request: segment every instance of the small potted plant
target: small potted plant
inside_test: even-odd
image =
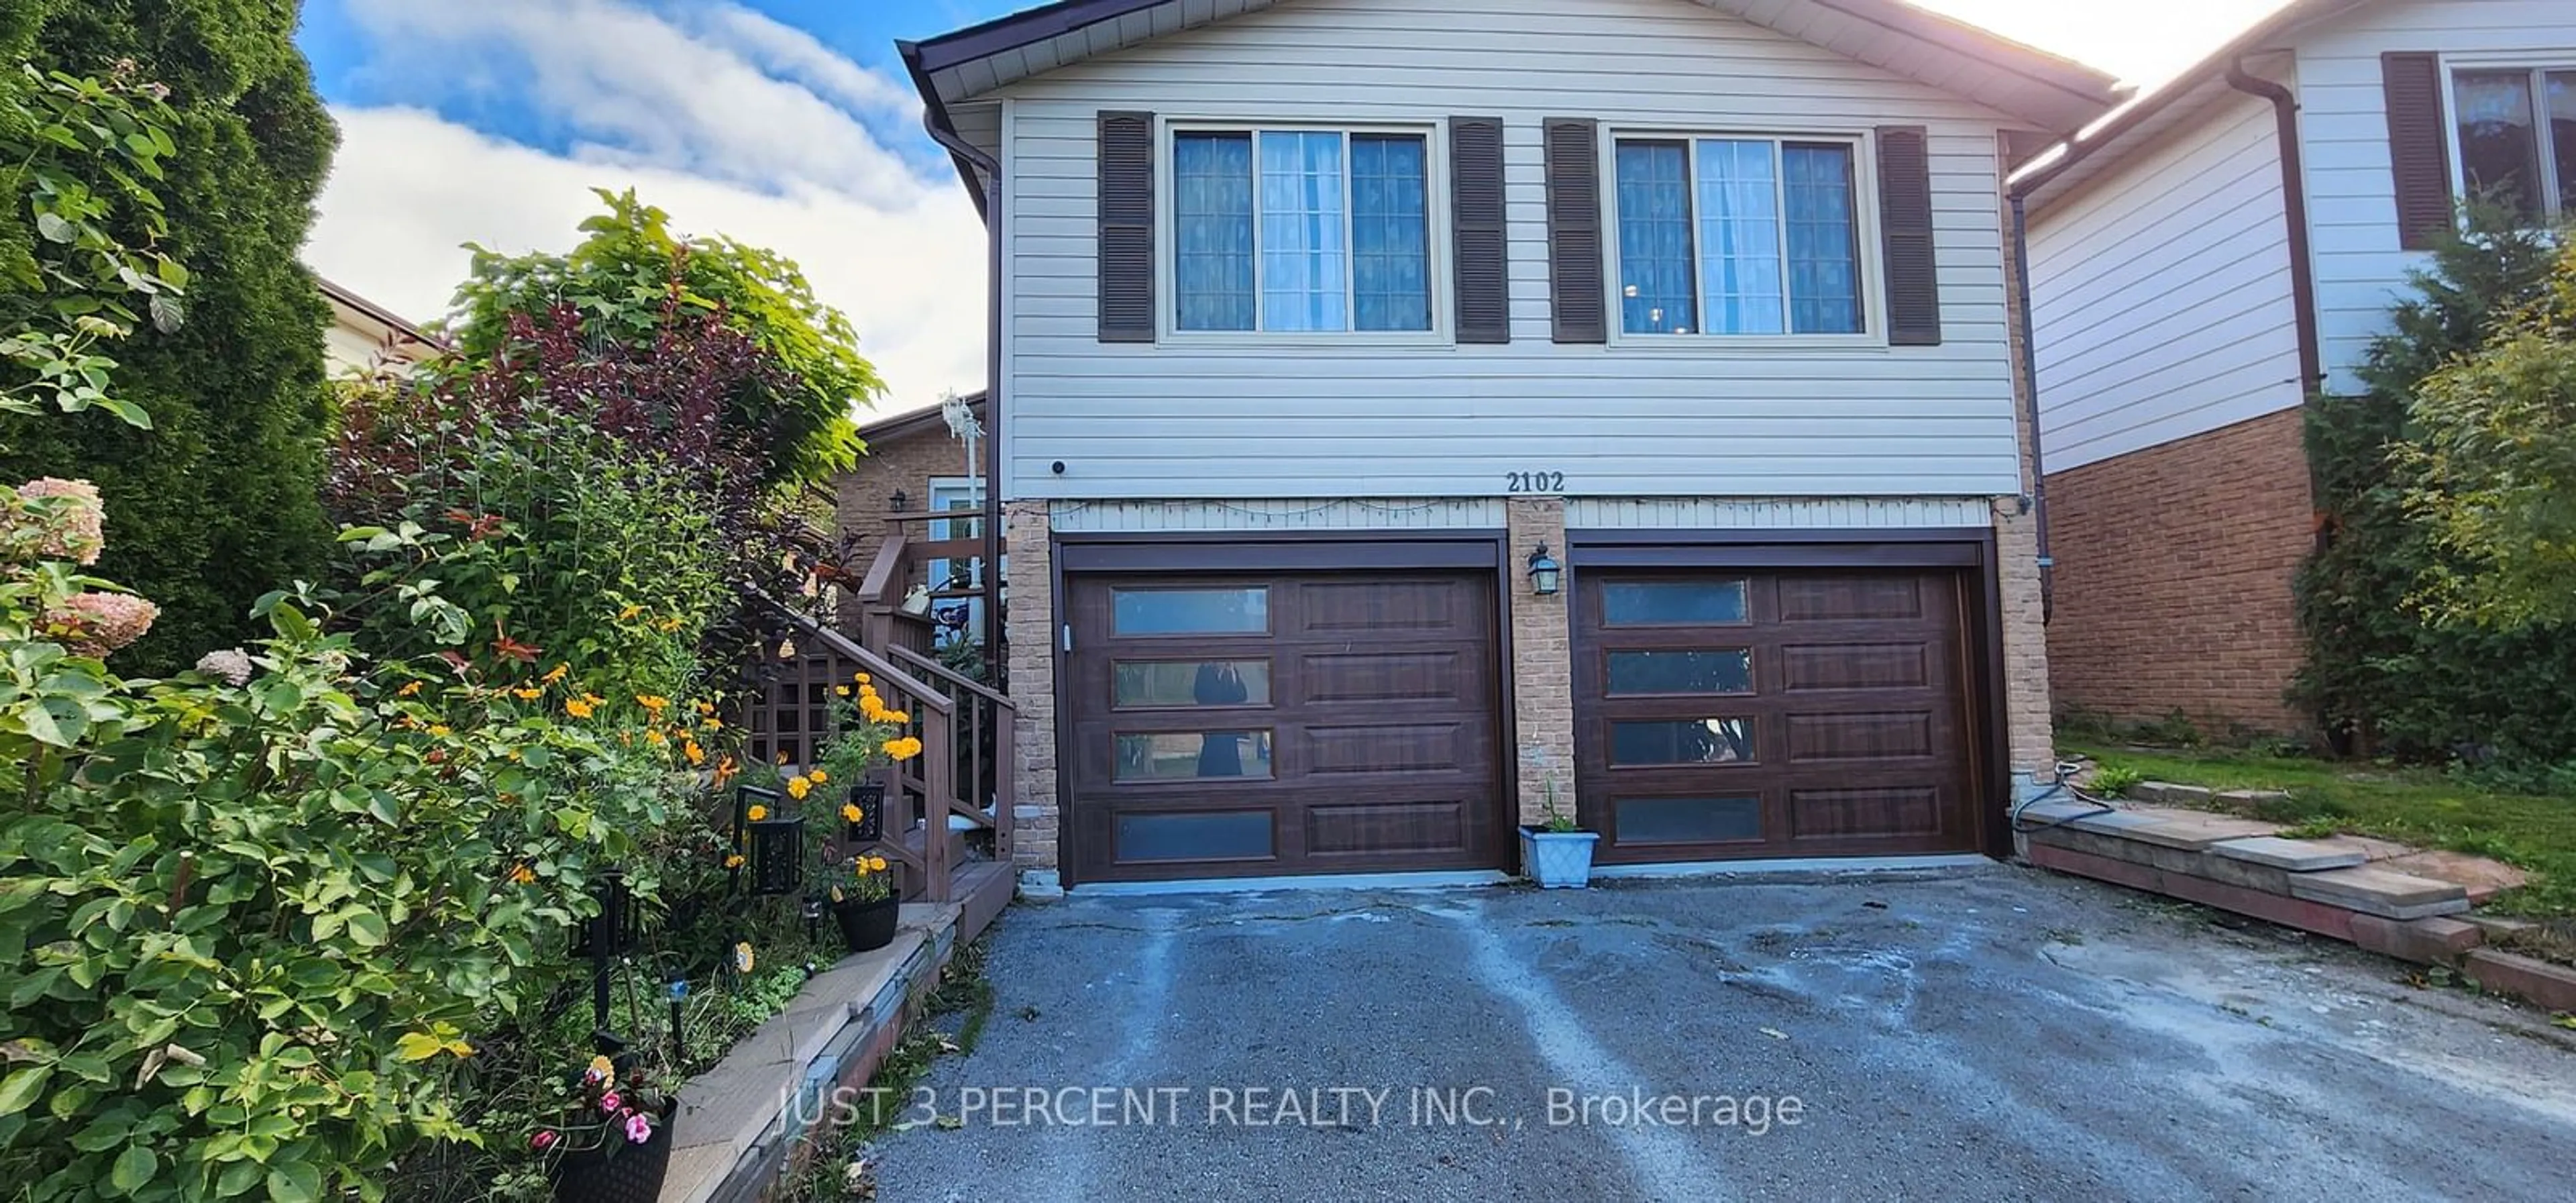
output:
[[[868,850],[883,835],[881,807],[887,790],[872,778],[882,767],[920,755],[922,741],[908,734],[909,714],[887,707],[867,674],[858,672],[850,685],[837,687],[833,711],[834,735],[824,744],[816,767],[787,781],[785,787],[814,830],[836,832],[839,836],[816,841],[821,867],[815,879],[815,892],[829,907],[852,953],[882,948],[893,940],[899,905],[886,858]]]
[[[652,1203],[660,1194],[673,1145],[672,1121],[677,1103],[667,1094],[654,1090],[631,1067],[622,1075],[608,1056],[596,1056],[580,1073],[577,1086],[557,1122],[539,1127],[531,1137],[531,1146],[544,1156],[557,1203]]]
[[[1578,829],[1574,819],[1560,808],[1553,778],[1546,780],[1541,824],[1520,828],[1524,874],[1543,888],[1587,888],[1598,834]]]
[[[826,899],[850,953],[871,951],[891,944],[896,932],[900,901],[894,894],[886,858],[870,854],[851,854],[823,874]]]

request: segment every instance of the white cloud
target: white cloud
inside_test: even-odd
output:
[[[367,76],[377,88],[430,103],[465,89],[533,111],[572,148],[561,154],[492,136],[415,107],[335,107],[344,134],[306,257],[319,272],[391,308],[424,321],[442,314],[467,261],[467,240],[507,251],[568,248],[599,205],[589,188],[636,188],[686,232],[727,235],[795,258],[825,301],[848,312],[891,390],[879,413],[933,403],[943,390],[983,386],[984,234],[964,191],[945,170],[918,171],[871,132],[865,119],[915,121],[918,108],[905,85],[842,58],[806,34],[734,5],[697,4],[670,18],[625,0],[456,0],[432,7],[395,0],[350,0],[350,10],[376,43]]]
[[[821,298],[851,314],[865,351],[891,386],[879,413],[933,403],[944,389],[979,389],[984,375],[984,235],[968,199],[955,188],[899,209],[809,187],[773,195],[667,168],[573,160],[490,137],[415,109],[338,109],[344,140],[305,256],[317,271],[398,312],[424,321],[444,313],[453,285],[465,275],[467,240],[507,252],[567,248],[578,236],[575,225],[600,209],[590,187],[636,188],[687,232],[721,233],[778,250],[801,263]]]

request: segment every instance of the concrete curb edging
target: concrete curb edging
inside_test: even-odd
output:
[[[678,1140],[657,1203],[753,1203],[768,1196],[778,1179],[802,1161],[808,1134],[836,1126],[834,1092],[863,1086],[895,1044],[955,950],[958,906],[906,904],[895,941],[883,949],[852,956],[811,979],[789,1007],[736,1045],[716,1067],[683,1085],[675,1131]]]
[[[2453,916],[2470,909],[2472,892],[2454,883],[2350,863],[2332,841],[2315,842],[2318,855],[2298,858],[2285,854],[2275,826],[2192,812],[2112,809],[2079,803],[2049,803],[2025,808],[2018,817],[2030,826],[2015,833],[2024,860],[2041,867],[2191,901],[2330,937],[2400,960],[2450,968],[2486,989],[2556,1011],[2576,1011],[2576,969],[2485,947],[2487,928]],[[2159,800],[2186,787],[2160,787]]]

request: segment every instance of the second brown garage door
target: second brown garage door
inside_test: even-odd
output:
[[[1506,861],[1508,827],[1499,804],[1494,576],[1484,573],[1373,572],[1188,576],[1127,574],[1076,576],[1067,585],[1073,641],[1066,674],[1069,868],[1077,881],[1495,868]]]
[[[1580,576],[1576,676],[1579,793],[1586,827],[1602,833],[1600,860],[1623,862],[1970,852],[1980,845],[1963,626],[1965,573],[1915,570],[1773,573],[1705,569],[1674,573],[1602,570]]]

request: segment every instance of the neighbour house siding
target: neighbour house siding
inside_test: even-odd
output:
[[[1503,493],[1507,471],[1562,471],[1567,492],[1595,496],[1974,496],[2018,491],[1999,211],[1996,115],[1941,92],[1680,0],[1471,0],[1442,4],[1376,0],[1295,0],[1021,82],[1006,88],[1005,496],[1016,498],[1476,497]],[[1326,336],[1254,346],[1104,345],[1097,340],[1096,119],[1101,109],[1146,109],[1168,118],[1398,122],[1435,126],[1435,161],[1452,114],[1503,117],[1512,341],[1506,345],[1367,345]],[[1933,348],[1728,347],[1716,341],[1576,346],[1552,342],[1540,122],[1555,115],[1694,129],[1841,133],[1894,124],[1929,127],[1944,343]],[[1876,195],[1864,146],[1860,192]],[[1431,241],[1446,256],[1445,226],[1434,224]]]
[[[2268,101],[2232,95],[2185,122],[2178,134],[2134,154],[2118,169],[2031,215],[2029,241],[2044,463],[2052,474],[2291,408],[2301,404],[2296,317],[2274,111]]]
[[[2380,54],[2393,51],[2440,52],[2448,69],[2461,61],[2522,52],[2576,64],[2576,5],[2562,0],[2422,0],[2369,6],[2300,40],[2297,55],[2308,190],[2328,391],[2344,396],[2362,391],[2355,371],[2364,361],[2370,340],[2388,328],[2388,309],[2410,291],[2407,273],[2428,263],[2430,255],[2401,249],[2381,69]]]

